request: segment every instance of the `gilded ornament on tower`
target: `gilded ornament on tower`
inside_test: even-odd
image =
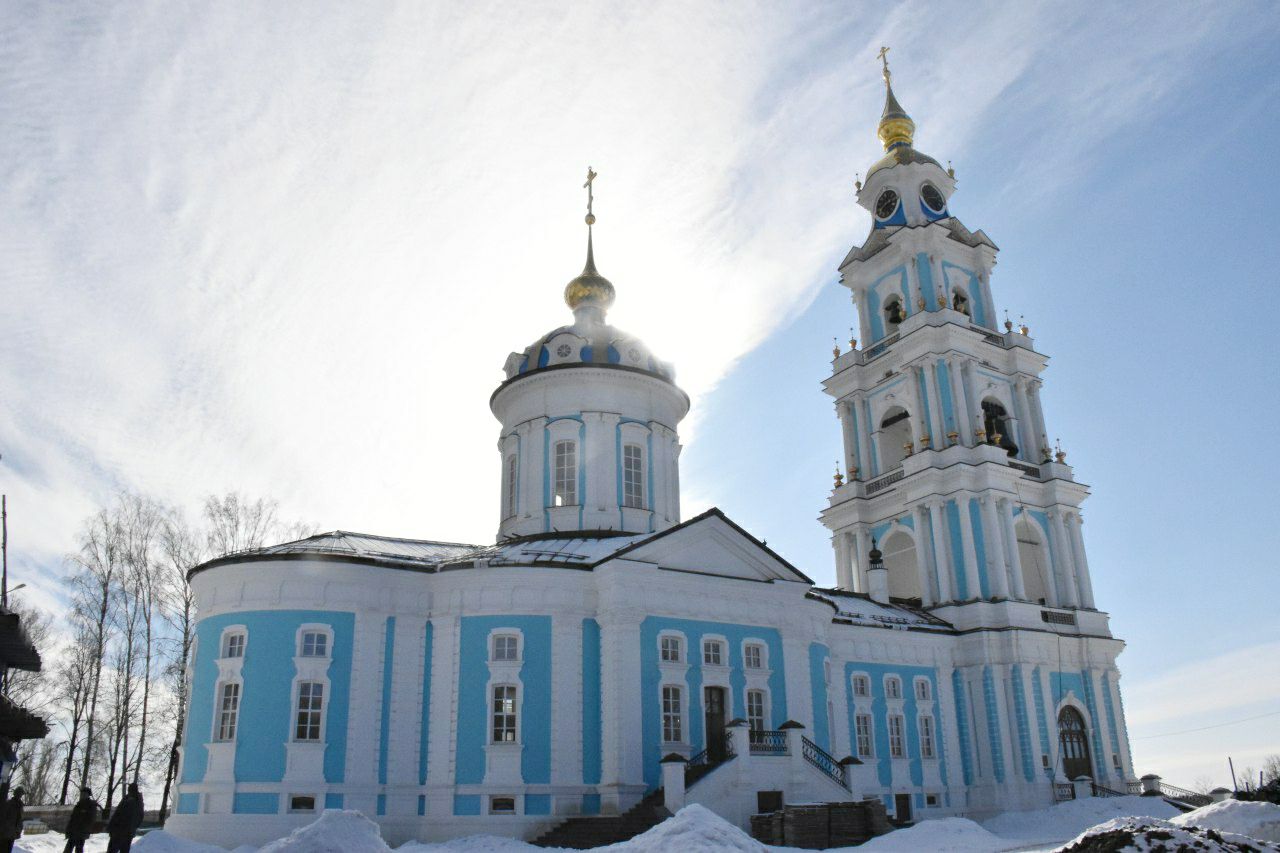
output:
[[[986,443],[986,432],[983,428],[978,428],[975,432],[975,439],[978,444]]]
[[[838,339],[833,337],[833,357],[838,359],[841,354],[838,344]]]
[[[914,446],[913,442],[907,441],[903,446],[905,452],[908,457],[913,455],[914,451]]]
[[[951,445],[957,445],[959,437],[959,433],[955,431],[951,431],[947,433],[947,437]]]
[[[838,489],[843,485],[844,481],[843,475],[840,471],[838,461],[837,463],[834,476],[834,488]]]

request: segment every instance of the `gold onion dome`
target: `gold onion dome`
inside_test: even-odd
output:
[[[582,305],[594,305],[606,310],[613,304],[615,297],[615,288],[609,281],[598,273],[594,264],[592,237],[589,231],[587,257],[583,272],[567,284],[564,293],[564,299],[570,309],[575,310]],[[588,214],[589,230],[594,217]]]
[[[888,48],[881,48],[880,55],[883,65],[883,77],[886,88],[886,101],[878,127],[878,136],[887,151],[899,146],[911,147],[915,128],[914,122],[897,100],[891,87],[891,75],[887,62]]]

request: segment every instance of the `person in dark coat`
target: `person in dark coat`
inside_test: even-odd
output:
[[[84,845],[92,831],[95,822],[101,810],[101,806],[92,799],[92,791],[86,787],[81,789],[81,797],[72,810],[65,832],[67,840],[63,853],[84,853]]]
[[[143,800],[136,783],[129,783],[127,794],[122,799],[108,821],[107,828],[109,839],[106,853],[130,853],[133,837],[143,819]]]
[[[0,853],[11,853],[15,843],[22,835],[23,827],[23,802],[24,790],[20,787],[12,791],[12,796],[0,804]]]

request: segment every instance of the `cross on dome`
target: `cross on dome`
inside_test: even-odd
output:
[[[593,210],[593,184],[598,174],[588,166],[586,182],[582,185],[588,192],[587,213],[585,219],[588,229],[588,241],[586,262],[582,273],[567,284],[563,295],[566,303],[577,315],[580,310],[599,315],[595,319],[603,321],[604,313],[612,305],[615,298],[615,289],[609,281],[598,273],[595,266],[593,248],[593,226],[596,220]]]

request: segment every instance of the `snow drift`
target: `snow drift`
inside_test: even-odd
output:
[[[1072,800],[1038,810],[1005,813],[983,822],[982,827],[1000,838],[1033,842],[1052,842],[1075,837],[1091,827],[1120,817],[1144,817],[1166,820],[1181,813],[1159,797],[1126,796],[1122,797],[1100,798],[1092,797]]]
[[[270,843],[260,849],[258,853],[390,853],[391,849],[382,839],[378,825],[357,811],[339,810],[325,810],[317,821],[293,831],[289,836]]]
[[[1008,843],[969,819],[956,817],[925,820],[909,828],[896,830],[872,839],[857,847],[857,851],[872,851],[876,853],[918,853],[925,850],[934,853],[987,853],[1009,847]]]
[[[1057,849],[1054,853],[1166,853],[1170,851],[1195,851],[1199,853],[1262,853],[1266,851],[1280,851],[1280,845],[1232,833],[1192,826],[1177,826],[1170,822],[1158,819],[1126,817],[1115,819],[1091,828],[1064,846]]]
[[[1280,842],[1280,805],[1264,802],[1248,802],[1233,800],[1227,800],[1206,806],[1173,818],[1169,822],[1174,825],[1183,827],[1192,826],[1228,832],[1266,841]]]

